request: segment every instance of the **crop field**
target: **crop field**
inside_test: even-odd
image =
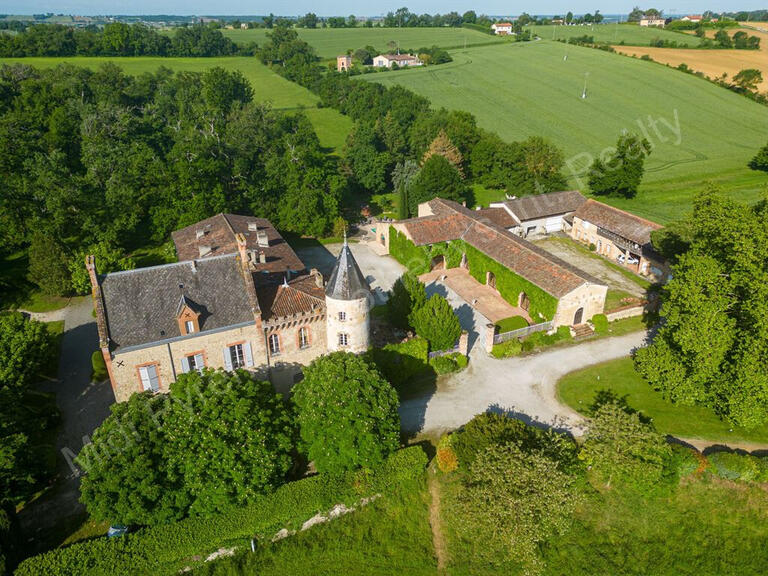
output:
[[[379,50],[387,50],[389,42],[395,42],[403,50],[434,46],[454,48],[482,44],[507,42],[507,40],[471,29],[459,28],[361,28],[296,29],[300,38],[310,44],[322,58],[334,58],[338,55],[370,45]],[[256,42],[259,46],[267,41],[268,29],[254,29],[250,30],[222,30],[223,34],[238,43]]]
[[[611,23],[609,24],[602,24],[571,26],[530,26],[531,31],[536,33],[542,38],[548,40],[559,40],[567,38],[586,36],[592,36],[596,42],[607,42],[613,44],[619,44],[648,46],[653,39],[659,39],[687,43],[690,47],[698,46],[700,39],[695,36],[673,31],[639,26],[640,25]]]
[[[61,58],[57,57],[31,57],[14,59],[0,58],[0,64],[20,63],[42,68],[51,67],[65,63],[96,69],[106,62],[112,62],[120,66],[127,73],[133,75],[154,71],[161,66],[178,71],[200,71],[217,66],[230,70],[240,70],[253,85],[255,100],[270,102],[275,109],[288,112],[304,110],[314,126],[322,145],[326,148],[340,151],[352,126],[351,120],[330,108],[316,108],[318,98],[308,90],[279,76],[253,57],[189,58],[143,57],[128,58],[86,57]]]
[[[454,62],[435,67],[360,77],[362,81],[374,81],[389,85],[398,83],[431,99],[434,106],[474,112],[480,126],[512,141],[535,135],[546,137],[564,150],[566,157],[566,172],[573,186],[586,191],[587,185],[583,173],[593,159],[613,145],[624,129],[647,137],[653,147],[639,195],[633,200],[609,200],[613,204],[663,224],[678,217],[690,208],[692,196],[710,181],[740,200],[753,201],[759,199],[768,184],[767,174],[750,171],[745,164],[768,139],[768,108],[704,80],[660,65],[597,50],[541,40],[537,42],[482,47],[452,52]],[[586,81],[587,99],[581,98]]]

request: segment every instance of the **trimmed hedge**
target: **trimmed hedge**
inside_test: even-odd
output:
[[[446,374],[459,371],[465,368],[468,364],[468,360],[466,356],[460,353],[454,353],[448,355],[433,357],[429,362],[430,366],[432,366],[437,374]]]
[[[363,497],[378,493],[391,492],[403,483],[419,477],[426,467],[427,458],[421,447],[415,446],[400,450],[391,455],[380,468],[372,472],[363,470],[341,476],[318,475],[284,485],[271,494],[254,499],[250,505],[207,518],[190,518],[176,523],[142,529],[119,538],[101,538],[76,544],[27,559],[15,571],[16,576],[54,576],[95,574],[99,575],[176,574],[182,568],[193,563],[192,556],[205,555],[225,545],[245,545],[251,537],[269,539],[282,528],[299,529],[302,523],[317,513],[326,511],[338,503],[351,504]]]
[[[606,314],[597,314],[592,317],[591,321],[594,327],[595,333],[603,333],[607,331],[609,323]]]
[[[498,329],[498,333],[508,332],[528,327],[529,326],[528,322],[524,317],[520,316],[510,316],[512,317],[505,318],[496,323]]]

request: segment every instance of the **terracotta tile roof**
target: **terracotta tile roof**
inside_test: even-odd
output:
[[[588,274],[492,222],[481,214],[452,201],[436,198],[428,203],[434,215],[401,222],[405,227],[416,245],[431,244],[448,240],[461,239],[558,299],[586,283],[602,285],[600,281]]]
[[[522,197],[504,202],[505,207],[512,212],[520,222],[564,214],[578,209],[586,200],[577,190],[570,190]]]
[[[278,284],[267,283],[257,287],[256,289],[262,312],[262,319],[266,322],[271,320],[309,313],[325,309],[325,294],[322,285],[322,276],[320,276],[320,286],[317,285],[317,277],[311,274],[304,274],[290,280],[286,283]],[[254,274],[254,279],[258,282],[258,277]]]
[[[504,208],[498,207],[494,207],[474,211],[479,216],[488,219],[496,225],[506,229],[514,227],[518,224],[515,220]]]
[[[282,237],[269,220],[257,217],[231,214],[220,214],[171,233],[179,261],[199,259],[238,252],[236,234],[241,233],[245,236],[247,249],[256,252],[264,251],[267,263],[259,264],[258,256],[253,259],[257,270],[269,272],[301,271],[306,268],[287,242]],[[259,246],[257,231],[254,227],[265,232],[268,246]]]
[[[658,224],[635,215],[589,198],[573,215],[597,226],[642,246],[650,245],[651,240],[650,235],[652,231],[663,228]]]

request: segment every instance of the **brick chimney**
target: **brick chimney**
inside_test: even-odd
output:
[[[242,265],[247,269],[249,265],[249,260],[247,250],[247,244],[245,236],[241,233],[237,233],[235,236],[236,242],[237,240],[238,249]]]

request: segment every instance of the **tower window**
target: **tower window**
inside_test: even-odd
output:
[[[271,355],[276,355],[280,354],[280,343],[278,334],[274,333],[269,335],[269,347]]]
[[[338,313],[338,317],[339,321],[346,321],[347,318],[346,313],[345,311],[341,311]]]
[[[310,344],[309,339],[309,329],[306,327],[301,327],[299,330],[299,347],[302,349],[309,347]]]
[[[338,336],[338,345],[341,347],[347,347],[349,344],[349,335],[346,333],[339,333]]]

